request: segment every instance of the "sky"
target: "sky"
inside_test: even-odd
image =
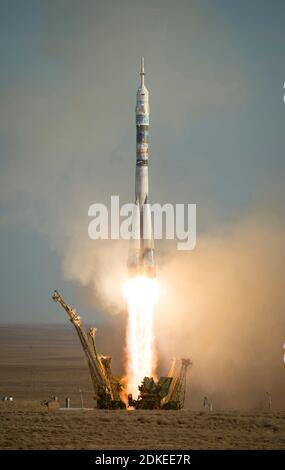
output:
[[[0,211],[0,291],[1,299],[0,322],[5,323],[54,323],[64,321],[49,300],[54,287],[60,289],[70,302],[80,305],[87,321],[104,321],[108,313],[99,302],[91,306],[82,300],[84,289],[97,280],[97,265],[92,266],[87,235],[89,205],[95,202],[109,202],[111,194],[118,194],[123,202],[132,202],[134,191],[135,140],[134,111],[140,56],[145,56],[147,86],[150,90],[151,130],[150,194],[153,202],[197,202],[198,237],[225,233],[239,218],[257,206],[266,204],[266,210],[281,217],[284,198],[284,120],[283,83],[285,79],[284,50],[284,1],[205,1],[131,0],[106,1],[94,0],[20,1],[10,0],[0,3]],[[98,270],[110,271],[114,247],[110,246]]]

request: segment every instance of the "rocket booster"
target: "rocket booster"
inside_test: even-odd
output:
[[[132,221],[132,235],[128,265],[129,270],[132,275],[145,275],[149,277],[155,277],[156,273],[154,254],[154,246],[152,228],[151,212],[148,195],[149,191],[148,174],[149,146],[149,93],[145,85],[144,57],[141,60],[140,83],[136,96],[136,164],[135,187],[135,203]]]

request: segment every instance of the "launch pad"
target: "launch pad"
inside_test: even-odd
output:
[[[181,359],[181,364],[179,368],[178,361],[174,360],[167,377],[161,377],[157,382],[151,377],[145,377],[139,387],[139,394],[137,400],[133,399],[132,395],[127,395],[125,390],[123,378],[119,378],[113,375],[111,367],[111,356],[105,356],[97,351],[95,338],[96,328],[89,328],[87,334],[80,318],[75,309],[68,305],[57,291],[54,291],[52,298],[55,302],[59,303],[66,312],[77,333],[87,360],[91,379],[94,391],[94,399],[99,409],[126,409],[127,407],[135,409],[172,409],[177,410],[183,408],[185,400],[187,370],[191,363],[190,359]]]

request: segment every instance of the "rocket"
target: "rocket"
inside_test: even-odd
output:
[[[128,266],[129,271],[132,276],[141,275],[153,278],[156,274],[152,228],[151,210],[149,202],[148,161],[149,163],[149,92],[145,85],[144,57],[141,58],[140,85],[137,91],[136,98],[136,106],[135,110],[136,116],[136,162],[135,185],[135,202],[132,217],[132,237],[130,243]]]

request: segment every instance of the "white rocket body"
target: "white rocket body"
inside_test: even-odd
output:
[[[133,237],[131,244],[128,265],[130,272],[135,275],[141,274],[151,277],[155,277],[156,273],[154,255],[154,247],[152,231],[151,211],[148,201],[149,188],[148,177],[149,143],[149,93],[144,82],[144,60],[142,57],[140,77],[141,75],[141,82],[136,95],[136,168],[135,191],[135,206],[133,216]]]

